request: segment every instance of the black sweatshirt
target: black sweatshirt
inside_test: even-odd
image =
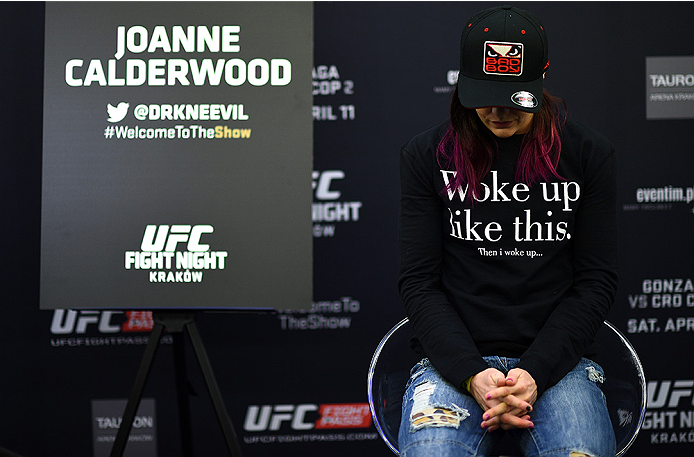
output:
[[[557,171],[562,178],[527,186],[515,181],[515,167],[522,139],[521,135],[498,140],[499,154],[483,182],[482,193],[472,205],[465,197],[466,185],[454,192],[443,190],[454,173],[439,168],[435,150],[448,126],[447,121],[418,135],[402,146],[401,157],[401,206],[399,236],[400,268],[399,291],[416,334],[413,347],[429,359],[446,380],[459,387],[469,377],[488,368],[481,356],[520,357],[518,367],[527,370],[536,381],[539,394],[559,381],[582,357],[591,355],[593,338],[606,316],[614,300],[617,284],[617,241],[615,156],[613,146],[601,135],[580,124],[569,122],[561,130],[562,149]]]

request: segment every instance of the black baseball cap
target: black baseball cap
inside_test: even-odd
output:
[[[539,19],[531,13],[511,6],[502,6],[485,10],[475,15],[466,23],[461,37],[460,60],[460,71],[458,79],[458,93],[461,104],[467,108],[477,108],[495,106],[501,106],[534,113],[539,111],[542,103],[542,90],[543,76],[549,64],[548,55],[548,43],[544,29]]]

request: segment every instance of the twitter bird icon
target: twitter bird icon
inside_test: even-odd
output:
[[[108,117],[109,115],[108,121],[112,123],[117,123],[124,119],[128,112],[129,107],[129,103],[121,102],[115,107],[109,103],[107,107]]]

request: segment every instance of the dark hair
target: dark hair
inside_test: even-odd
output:
[[[453,191],[459,187],[468,184],[467,198],[472,202],[474,197],[479,194],[482,179],[487,175],[498,152],[495,137],[480,120],[475,110],[463,107],[458,98],[457,86],[453,94],[450,110],[450,126],[437,147],[437,158],[439,165],[454,169],[456,173],[454,177],[448,184],[445,190]],[[515,179],[530,186],[541,181],[548,181],[552,176],[563,180],[556,170],[561,151],[560,130],[566,119],[565,102],[543,90],[543,99],[541,110],[534,115],[529,131],[525,134],[521,147],[515,173]]]

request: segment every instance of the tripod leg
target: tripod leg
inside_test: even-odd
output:
[[[193,453],[191,419],[188,386],[187,370],[186,366],[184,342],[184,334],[181,332],[172,333],[174,349],[174,362],[176,374],[176,381],[179,411],[179,420],[181,437],[182,453],[183,457],[192,457]]]
[[[219,387],[214,376],[210,362],[195,323],[193,322],[186,326],[199,363],[209,391],[218,419],[220,425],[226,441],[228,449],[231,455],[235,457],[241,457],[241,453],[236,434],[223,401]]]
[[[164,329],[163,325],[155,323],[136,377],[135,382],[122,417],[121,422],[110,456],[113,457],[121,457],[125,448],[142,395],[154,357],[157,351],[162,334]]]

